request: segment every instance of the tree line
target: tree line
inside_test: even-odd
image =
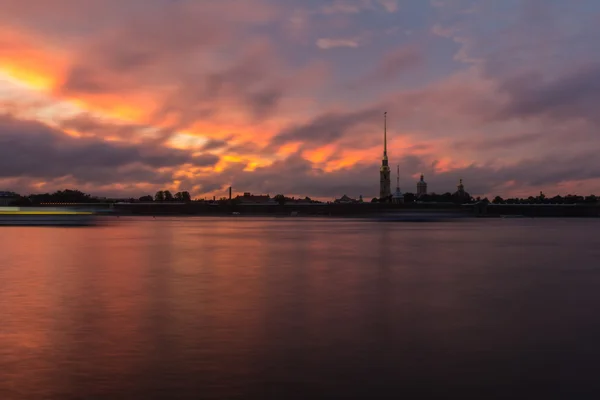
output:
[[[97,198],[78,190],[65,189],[51,193],[33,194],[25,196],[14,194],[15,199],[11,205],[18,206],[28,206],[46,203],[89,203],[115,201]],[[597,204],[600,197],[593,195],[586,196],[572,195],[547,197],[541,191],[539,196],[530,196],[526,198],[509,198],[505,199],[500,196],[494,197],[491,203],[495,204]],[[456,194],[447,193],[441,194],[428,194],[418,197],[412,193],[403,193],[404,203],[412,203],[416,201],[425,202],[454,203],[485,202],[490,203],[488,199],[479,197],[457,198]],[[193,201],[188,191],[177,192],[173,195],[169,190],[159,190],[154,196],[146,195],[139,198],[121,199],[117,201],[136,202],[189,202]],[[272,198],[281,205],[293,200],[279,193]],[[392,197],[381,200],[374,197],[370,202],[392,202]],[[221,198],[220,202],[230,202],[225,198]],[[306,196],[305,201],[314,201]],[[234,198],[233,203],[238,202]]]
[[[541,191],[539,196],[530,196],[526,198],[510,198],[504,199],[500,196],[496,196],[492,201],[493,204],[594,204],[598,202],[599,198],[595,195],[583,196],[569,194],[565,196],[555,195],[557,196],[549,197],[545,196]]]
[[[139,199],[141,201],[172,202],[175,201],[178,202],[191,202],[192,200],[189,191],[176,192],[174,196],[169,190],[161,190],[156,192],[156,193],[153,199],[152,196],[144,196]]]
[[[449,193],[435,194],[434,193],[418,196],[412,193],[404,193],[403,196],[404,203],[412,203],[417,201],[421,202],[458,203],[466,204],[464,203],[482,202],[496,204],[595,204],[599,202],[600,198],[595,195],[583,196],[570,194],[563,196],[557,195],[552,197],[548,197],[541,192],[539,196],[531,196],[524,198],[507,198],[505,199],[500,196],[496,196],[490,201],[486,196],[485,198],[468,196],[462,197]],[[382,200],[374,197],[371,202],[383,202],[388,203],[392,202],[392,196]]]
[[[14,193],[15,200],[11,204],[15,206],[28,206],[52,203],[94,203],[116,201],[114,200],[107,200],[92,196],[79,190],[64,189],[51,193],[33,194],[24,196]],[[150,195],[143,196],[137,199],[131,198],[120,199],[117,201],[136,202],[192,202],[191,194],[187,191],[176,192],[174,196],[169,190],[161,190],[156,193],[154,197]]]
[[[16,198],[12,205],[21,206],[37,205],[45,203],[91,203],[99,201],[88,194],[87,194],[78,190],[73,190],[67,189],[65,190],[60,190],[53,193],[32,194],[27,196],[16,195]]]

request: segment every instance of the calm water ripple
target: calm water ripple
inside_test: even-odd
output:
[[[0,399],[201,399],[440,398],[514,398],[526,391],[539,398],[598,398],[598,363],[600,359],[600,220],[497,220],[444,223],[378,223],[354,220],[227,218],[134,218],[95,228],[1,228],[0,269]]]

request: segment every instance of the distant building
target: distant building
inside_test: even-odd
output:
[[[267,194],[268,195],[254,195],[248,192],[245,192],[242,197],[238,195],[235,199],[239,204],[246,204],[244,205],[253,204],[259,204],[264,205],[277,204],[277,202]]]
[[[465,191],[462,178],[461,180],[460,178],[459,185],[457,186],[457,190],[453,195],[453,201],[461,203],[468,202],[472,199],[469,193]]]
[[[361,201],[354,199],[353,199],[348,196],[344,194],[341,198],[337,199],[334,200],[334,203],[343,204],[349,204],[358,203]]]
[[[305,199],[286,198],[285,204],[292,205],[307,205],[320,204],[321,202],[314,200],[313,200],[308,197],[303,198]]]
[[[0,191],[0,206],[7,206],[11,205],[14,201],[18,200],[19,196],[19,195],[13,192],[4,191]]]
[[[392,196],[392,202],[396,204],[399,204],[404,202],[404,197],[402,193],[401,192],[399,184],[399,164],[397,167],[397,186],[395,191]]]
[[[424,180],[424,176],[425,175],[421,174],[420,179],[417,183],[417,194],[416,192],[417,197],[422,196],[427,194],[427,184]]]

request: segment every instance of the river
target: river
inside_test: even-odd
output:
[[[537,398],[597,398],[600,351],[600,219],[544,219],[470,220],[435,223],[384,223],[347,219],[271,218],[123,218],[92,228],[0,227],[0,399],[203,399],[456,398],[471,395],[481,399],[512,398],[527,391]]]

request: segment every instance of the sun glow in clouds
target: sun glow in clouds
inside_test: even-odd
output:
[[[175,148],[184,149],[198,149],[203,147],[208,141],[208,139],[191,134],[187,133],[176,133],[168,140],[167,144]]]

